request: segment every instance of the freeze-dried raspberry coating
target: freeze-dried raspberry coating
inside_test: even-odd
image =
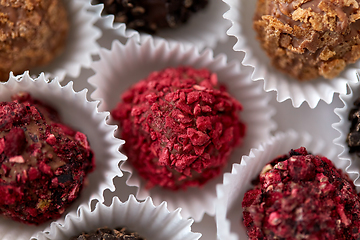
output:
[[[205,8],[208,4],[208,0],[131,0],[96,0],[100,3],[104,3],[104,11],[109,14],[113,14],[116,22],[126,23],[127,27],[138,30],[154,33],[159,29],[166,28],[176,28],[187,22],[190,17],[195,13]]]
[[[311,80],[320,76],[329,79],[336,77],[349,64],[356,62],[360,57],[360,0],[258,0],[257,8],[254,19],[254,27],[261,44],[275,67],[285,73],[301,81]]]
[[[69,240],[146,240],[145,238],[141,237],[138,233],[130,231],[126,228],[124,228],[120,227],[115,229],[111,229],[107,227],[97,229],[95,232],[87,233],[83,233],[77,237],[74,237]]]
[[[198,70],[188,67],[179,67],[175,68],[168,68],[159,72],[153,72],[145,79],[140,81],[123,94],[120,102],[112,112],[112,117],[119,122],[122,130],[120,137],[126,141],[124,148],[130,162],[139,173],[147,182],[148,188],[158,185],[172,190],[185,189],[190,186],[201,186],[211,179],[219,175],[226,164],[231,151],[244,139],[245,126],[239,119],[238,113],[242,108],[241,104],[228,94],[224,87],[219,87],[217,81],[217,75],[205,69]]]
[[[53,109],[34,99],[27,93],[20,93],[12,97],[13,102],[0,102],[0,214],[18,221],[30,224],[40,224],[49,220],[59,218],[68,206],[78,197],[86,179],[86,175],[94,169],[93,153],[84,134],[71,129],[60,122],[57,112]]]
[[[334,166],[332,162],[325,157],[309,155],[304,147],[295,150],[291,150],[290,155],[284,155],[275,159],[265,166],[257,179],[257,184],[254,189],[248,191],[245,195],[242,203],[244,222],[250,239],[277,239],[296,240],[300,239],[335,240],[354,240],[360,238],[360,198],[357,194],[354,185],[348,176]]]

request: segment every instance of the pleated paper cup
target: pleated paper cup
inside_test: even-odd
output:
[[[144,202],[138,202],[133,195],[130,195],[128,200],[123,203],[117,198],[114,198],[112,203],[109,207],[98,202],[93,211],[87,206],[81,206],[77,211],[68,214],[63,224],[52,223],[50,229],[39,234],[39,240],[65,240],[78,236],[83,232],[88,233],[96,231],[96,229],[104,227],[114,228],[125,227],[131,231],[136,232],[142,237],[148,240],[197,240],[201,237],[201,233],[195,233],[191,232],[191,227],[193,220],[187,219],[183,219],[180,214],[181,208],[170,212],[165,201],[156,207],[149,196]]]
[[[292,130],[283,133],[279,133],[272,137],[267,141],[258,147],[251,150],[249,155],[242,158],[241,164],[234,164],[231,172],[224,175],[223,183],[217,186],[217,192],[218,198],[216,202],[216,214],[217,234],[218,240],[239,240],[248,239],[246,229],[243,225],[242,212],[242,201],[245,193],[254,187],[250,182],[257,177],[265,165],[280,155],[287,154],[292,149],[296,149],[304,146],[308,151],[315,155],[320,155],[324,156],[333,162],[338,169],[346,170],[347,162],[337,157],[337,149],[332,145],[326,145],[324,140],[319,138],[313,138],[309,133],[298,133]],[[356,174],[349,174],[350,178],[355,179]]]
[[[359,178],[360,166],[360,159],[355,153],[349,154],[349,148],[347,144],[346,139],[351,127],[351,123],[348,119],[349,114],[351,109],[355,108],[354,103],[360,96],[360,83],[359,82],[355,83],[349,83],[350,90],[349,94],[340,94],[339,97],[342,102],[345,105],[341,108],[336,108],[334,111],[338,116],[340,118],[339,122],[333,124],[333,128],[338,131],[340,136],[334,140],[334,143],[342,148],[340,153],[339,158],[347,162],[347,166],[346,170],[350,173],[357,174],[357,179]],[[355,185],[360,186],[360,182],[355,180]]]
[[[211,50],[203,51],[200,55],[195,47],[187,48],[180,44],[170,46],[166,41],[153,42],[150,38],[141,45],[130,39],[125,46],[115,41],[110,51],[105,49],[100,49],[100,60],[92,65],[95,75],[88,80],[95,88],[91,98],[102,101],[99,108],[107,111],[113,109],[120,100],[120,96],[131,86],[147,76],[152,72],[161,70],[168,67],[190,66],[196,69],[201,68],[206,68],[217,74],[220,85],[224,83],[232,96],[238,100],[243,106],[240,116],[241,121],[247,125],[247,132],[242,145],[235,149],[224,172],[230,171],[232,162],[240,162],[241,156],[270,136],[270,131],[276,126],[271,118],[274,113],[274,109],[268,105],[270,97],[263,92],[260,84],[251,82],[249,68],[240,67],[237,62],[227,63],[224,54],[214,58]],[[214,201],[216,197],[215,185],[221,182],[221,175],[210,181],[201,188],[190,188],[186,190],[171,191],[157,187],[150,189],[145,189],[145,183],[128,162],[121,166],[122,170],[130,172],[131,176],[126,183],[130,186],[138,186],[137,199],[144,199],[148,196],[152,197],[155,204],[159,204],[164,200],[168,202],[168,207],[172,211],[179,207],[182,207],[182,215],[186,218],[191,217],[200,222],[204,214],[214,215],[215,211]]]
[[[156,34],[152,35],[155,40],[162,39],[166,39],[169,43],[180,42],[189,47],[194,46],[198,47],[200,50],[206,47],[214,48],[218,42],[224,42],[227,38],[226,32],[231,25],[229,21],[223,18],[223,14],[228,10],[228,6],[220,0],[209,0],[208,4],[205,9],[200,10],[192,15],[187,22],[177,28],[171,29],[159,29]],[[114,14],[106,14],[106,12],[102,10],[104,6],[103,4],[96,4],[96,1],[92,0],[88,0],[102,12],[103,21],[101,22],[103,29],[114,29],[118,35],[127,38],[134,38],[141,42],[145,41],[151,35],[128,28],[125,23],[114,22]]]
[[[31,75],[38,75],[42,72],[45,72],[46,78],[52,78],[57,77],[58,81],[62,81],[66,75],[72,78],[77,78],[80,74],[82,68],[89,68],[92,61],[92,56],[98,53],[99,46],[97,41],[102,35],[101,30],[94,24],[100,19],[100,15],[93,12],[97,9],[85,0],[63,0],[67,13],[69,24],[69,31],[67,40],[63,52],[46,65],[31,69],[30,70]]]
[[[237,41],[233,48],[236,51],[240,51],[245,52],[245,56],[242,62],[245,66],[250,66],[254,68],[251,76],[253,81],[263,80],[263,87],[266,92],[273,91],[277,91],[277,101],[282,102],[290,98],[294,107],[298,108],[302,103],[306,102],[311,108],[315,108],[321,99],[328,104],[332,102],[334,93],[346,94],[346,84],[349,82],[357,82],[355,74],[360,65],[359,61],[354,64],[348,65],[344,71],[338,76],[331,80],[320,78],[305,82],[301,82],[286,75],[280,72],[271,65],[269,57],[265,53],[256,37],[256,34],[253,28],[253,18],[255,11],[257,0],[252,1],[244,0],[222,0],[230,6],[230,10],[223,16],[232,22],[232,25],[226,34],[237,37]]]
[[[98,103],[97,101],[88,102],[86,98],[86,90],[77,93],[73,89],[72,82],[63,87],[59,83],[56,79],[49,83],[43,73],[37,79],[32,79],[26,71],[23,75],[13,76],[11,72],[9,80],[5,83],[0,83],[0,101],[10,101],[12,95],[21,91],[28,92],[33,98],[41,101],[57,110],[63,123],[85,134],[87,137],[91,148],[94,152],[96,166],[94,171],[88,174],[88,184],[85,185],[78,199],[68,208],[60,219],[54,221],[61,223],[64,219],[65,214],[76,210],[80,206],[88,206],[92,200],[104,201],[103,190],[108,189],[114,191],[113,178],[117,176],[122,176],[119,166],[120,162],[127,158],[117,150],[124,142],[114,137],[116,126],[111,126],[106,123],[106,119],[110,114],[107,112],[99,112],[97,107]],[[50,226],[51,221],[37,226],[23,224],[4,217],[0,216],[0,240],[28,240],[32,237],[36,237],[36,234]]]

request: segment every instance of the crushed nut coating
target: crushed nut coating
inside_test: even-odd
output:
[[[266,165],[256,180],[254,189],[249,190],[245,195],[242,204],[243,210],[244,224],[247,229],[249,239],[271,239],[296,240],[300,239],[335,240],[357,240],[360,236],[360,198],[357,194],[354,185],[348,176],[334,166],[332,162],[325,157],[308,154],[303,146],[302,148],[290,151],[289,155],[280,156]]]
[[[260,41],[261,45],[271,60],[272,65],[281,71],[301,81],[307,81],[321,76],[328,79],[336,77],[349,64],[356,62],[360,57],[360,0],[258,0],[257,8],[254,18],[254,27],[257,33],[257,37]]]
[[[65,210],[79,195],[85,183],[87,174],[93,170],[94,166],[93,154],[86,137],[83,133],[74,130],[60,122],[57,112],[53,109],[34,99],[27,93],[22,92],[12,96],[12,102],[0,102],[0,214],[20,222],[37,225],[52,219],[59,218]]]
[[[124,149],[128,156],[128,160],[147,182],[147,187],[160,186],[171,190],[184,189],[195,186],[202,186],[209,180],[219,175],[226,164],[230,154],[235,147],[242,142],[245,132],[245,126],[239,119],[238,113],[242,108],[241,104],[228,94],[225,88],[218,85],[217,80],[217,75],[205,69],[196,70],[190,67],[180,67],[176,68],[170,68],[157,72],[153,72],[145,79],[137,83],[122,95],[122,100],[111,113],[113,118],[120,122],[121,138],[126,141]]]

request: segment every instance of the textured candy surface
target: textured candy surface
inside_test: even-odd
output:
[[[125,228],[120,228],[112,229],[105,227],[104,228],[100,228],[95,231],[96,232],[88,233],[83,233],[77,237],[74,237],[70,239],[72,240],[147,240],[144,238],[140,237],[138,233],[129,231]]]
[[[84,134],[62,124],[56,111],[37,100],[32,99],[28,93],[20,93],[13,96],[13,102],[0,102],[0,214],[18,221],[30,224],[40,224],[49,220],[59,218],[65,210],[79,195],[86,181],[86,175],[94,169],[93,153]]]
[[[211,179],[219,175],[226,164],[232,150],[242,142],[245,132],[245,126],[239,119],[238,113],[243,108],[223,87],[219,87],[216,74],[211,73],[205,69],[198,70],[188,67],[177,67],[151,73],[147,78],[137,83],[122,95],[122,100],[111,113],[113,118],[120,122],[121,132],[121,138],[126,141],[124,149],[128,156],[129,161],[143,178],[147,181],[147,187],[159,186],[173,190],[184,189],[190,186],[201,186]]]
[[[255,187],[246,193],[242,202],[244,222],[250,239],[280,239],[293,240],[297,239],[344,240],[358,239],[360,235],[360,198],[357,194],[354,185],[347,175],[336,169],[332,162],[325,157],[308,154],[304,147],[295,150],[291,150],[290,154],[278,157],[265,166],[255,182]]]

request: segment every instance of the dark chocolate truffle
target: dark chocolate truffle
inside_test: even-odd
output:
[[[360,57],[360,8],[359,6],[360,0],[346,0],[342,1],[334,0],[258,0],[257,8],[254,19],[254,27],[263,49],[264,49],[270,58],[273,65],[281,71],[301,81],[311,80],[320,76],[329,79],[336,77],[349,64],[356,62]]]
[[[138,30],[147,32],[154,33],[161,28],[175,28],[183,24],[195,13],[204,8],[208,4],[208,0],[141,0],[96,0],[99,2],[104,4],[104,9],[106,13],[115,15],[115,21],[126,23],[127,27]]]
[[[239,119],[239,113],[242,108],[241,104],[230,95],[225,89],[217,84],[217,75],[205,69],[196,70],[190,67],[179,67],[177,68],[170,68],[157,72],[153,72],[145,79],[132,86],[129,90],[122,94],[122,100],[111,113],[113,118],[120,123],[121,133],[121,138],[125,140],[124,150],[127,154],[128,160],[142,177],[147,181],[147,187],[160,186],[171,190],[184,189],[190,186],[202,186],[209,180],[219,175],[226,164],[233,149],[243,140],[245,132],[245,126]]]
[[[352,153],[356,153],[359,157],[360,155],[360,98],[359,98],[354,102],[355,108],[351,109],[349,113],[348,118],[351,123],[351,125],[347,137],[346,141],[349,147],[349,152]]]
[[[69,25],[65,8],[61,0],[2,0],[0,3],[0,81],[7,81],[11,70],[15,75],[20,74],[31,68],[47,64],[62,52],[66,42]]]
[[[28,93],[20,93],[13,96],[13,102],[0,102],[0,214],[18,221],[29,224],[40,224],[49,220],[59,218],[65,210],[79,195],[86,181],[87,174],[93,170],[94,166],[93,154],[86,137],[83,133],[74,130],[67,126],[62,124],[56,111],[37,100],[32,99]]]
[[[121,228],[121,227],[114,229],[112,229],[105,227],[96,230],[96,232],[87,233],[83,233],[77,237],[74,237],[69,240],[147,240],[144,238],[140,237],[138,233],[129,231],[125,228]]]
[[[291,150],[289,155],[284,155],[275,159],[265,166],[256,180],[256,186],[245,194],[242,204],[243,210],[244,224],[250,239],[284,239],[288,240],[305,239],[332,240],[357,240],[360,236],[360,198],[357,194],[354,185],[348,176],[334,166],[332,162],[325,157],[308,154],[304,147],[295,150]]]

